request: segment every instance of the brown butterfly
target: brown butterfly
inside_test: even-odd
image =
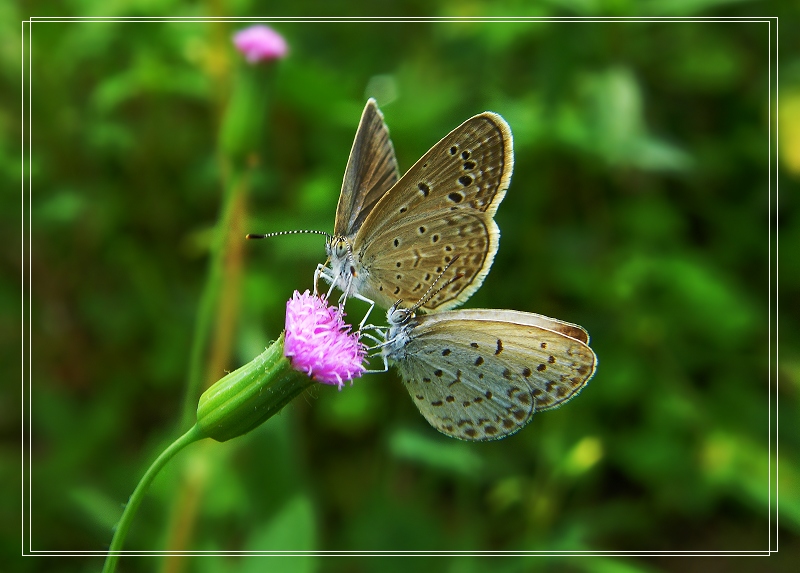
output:
[[[513,166],[512,135],[506,122],[497,113],[485,112],[467,120],[437,143],[398,180],[394,152],[383,117],[374,100],[370,98],[363,112],[348,162],[336,214],[334,233],[326,242],[328,260],[318,273],[347,296],[356,296],[388,309],[398,298],[419,299],[446,268],[457,251],[460,261],[446,272],[464,277],[427,301],[421,308],[428,311],[452,308],[466,301],[479,287],[488,273],[498,248],[500,233],[493,217],[508,188]]]

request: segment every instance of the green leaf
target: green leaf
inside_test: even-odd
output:
[[[393,455],[401,459],[405,459],[436,470],[455,473],[465,477],[473,478],[480,473],[484,463],[472,444],[463,443],[432,433],[428,436],[408,430],[401,429],[392,433],[389,442],[389,448]]]
[[[287,502],[272,519],[253,530],[245,545],[244,551],[313,551],[317,548],[315,515],[311,501],[306,495],[299,494]],[[318,569],[318,558],[314,556],[249,556],[243,558],[241,566],[238,571],[242,573],[260,573],[266,570],[290,573],[312,573]]]

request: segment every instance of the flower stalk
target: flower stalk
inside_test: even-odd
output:
[[[223,442],[242,435],[254,429],[278,412],[296,396],[315,383],[339,385],[340,390],[344,383],[363,374],[366,350],[359,337],[343,319],[344,313],[341,308],[328,306],[327,300],[311,294],[307,291],[301,294],[296,291],[286,306],[286,331],[256,358],[218,381],[201,395],[197,409],[197,421],[193,427],[169,446],[153,463],[145,473],[131,496],[113,536],[103,571],[109,573],[114,571],[132,519],[152,481],[165,464],[187,445],[203,438],[209,438]]]
[[[151,465],[140,480],[124,509],[121,518],[116,527],[114,533],[103,568],[103,573],[112,573],[115,569],[118,560],[126,537],[134,516],[153,480],[160,471],[177,453],[190,444],[205,437],[200,431],[197,425],[192,428],[176,440],[161,453]]]

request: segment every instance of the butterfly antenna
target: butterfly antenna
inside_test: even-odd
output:
[[[246,239],[263,239],[271,237],[283,235],[300,234],[317,234],[326,236],[329,240],[333,237],[330,234],[322,231],[314,230],[290,230],[286,231],[281,231],[264,234],[256,234],[250,233],[246,235]]]
[[[453,282],[465,276],[461,273],[456,274],[434,291],[434,287],[447,271],[452,264],[459,258],[459,255],[455,255],[433,282],[420,300],[412,306],[409,310],[413,312],[425,304],[437,294]]]

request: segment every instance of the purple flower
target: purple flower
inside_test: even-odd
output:
[[[274,30],[264,25],[254,25],[239,31],[234,35],[233,40],[235,46],[246,58],[248,62],[253,63],[264,61],[268,61],[282,58],[288,53],[288,47],[284,38]]]
[[[328,307],[326,299],[310,294],[307,289],[302,295],[296,290],[291,299],[287,302],[284,355],[289,359],[294,369],[305,373],[316,381],[328,384],[338,384],[340,391],[344,382],[360,376],[365,370],[363,363],[366,353],[366,348],[361,342],[357,333],[350,333],[351,326],[343,321],[344,313],[339,307]]]

